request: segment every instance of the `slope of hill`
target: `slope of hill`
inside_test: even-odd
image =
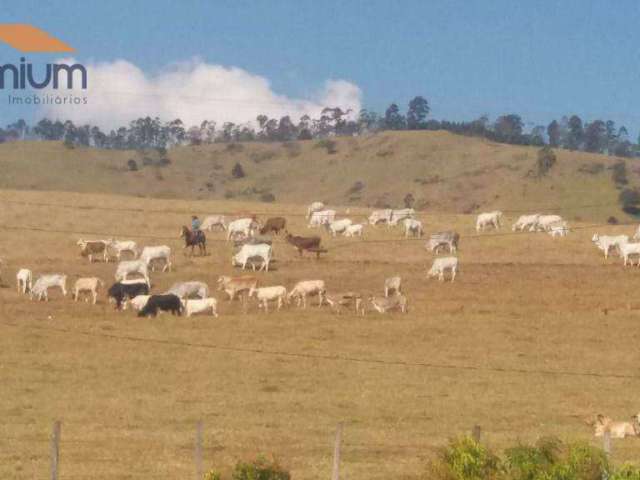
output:
[[[304,203],[318,199],[334,204],[367,206],[402,205],[405,195],[412,193],[417,208],[433,211],[472,212],[478,209],[499,208],[506,210],[549,210],[562,209],[567,217],[604,220],[610,215],[626,218],[617,204],[618,190],[612,180],[610,167],[620,159],[613,157],[561,150],[556,151],[558,161],[546,178],[538,179],[529,174],[535,170],[537,148],[513,146],[442,132],[384,132],[357,138],[335,138],[328,142],[306,141],[287,143],[252,143],[178,147],[167,152],[170,164],[161,166],[157,152],[99,150],[87,148],[68,148],[58,142],[19,142],[0,145],[0,188],[129,194],[147,197],[199,199],[226,199]],[[640,171],[631,167],[632,160],[627,160],[630,187],[640,184]],[[247,176],[235,179],[230,172],[238,162]],[[134,159],[139,170],[130,172],[126,162]]]

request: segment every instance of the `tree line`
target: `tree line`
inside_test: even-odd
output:
[[[228,122],[203,121],[200,125],[187,126],[179,119],[165,122],[156,117],[141,117],[124,126],[104,132],[99,127],[90,125],[76,125],[70,121],[43,119],[31,126],[21,119],[0,130],[0,142],[33,139],[62,141],[69,146],[76,145],[112,149],[168,148],[177,145],[194,145],[218,143],[260,141],[267,142],[284,142],[298,140],[321,139],[334,136],[352,136],[386,130],[444,130],[457,134],[476,136],[507,144],[545,146],[627,157],[640,156],[640,146],[630,140],[628,130],[622,125],[618,127],[613,120],[594,120],[586,123],[577,115],[564,116],[558,120],[554,119],[547,125],[537,125],[527,131],[521,116],[514,114],[501,115],[492,123],[486,115],[472,121],[455,122],[428,118],[431,111],[428,100],[421,96],[417,96],[408,103],[405,113],[393,102],[382,115],[363,108],[357,115],[337,107],[324,108],[317,119],[305,115],[295,121],[289,115],[271,119],[265,115],[258,115],[254,122],[239,124]]]

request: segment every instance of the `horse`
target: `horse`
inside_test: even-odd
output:
[[[183,226],[181,232],[180,237],[184,238],[185,242],[184,250],[191,246],[191,255],[193,256],[194,249],[195,245],[199,247],[200,253],[202,255],[206,255],[206,238],[204,232],[200,230],[192,231],[187,226]]]

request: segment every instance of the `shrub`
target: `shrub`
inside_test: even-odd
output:
[[[500,460],[487,447],[469,437],[464,437],[451,441],[448,446],[440,451],[437,458],[428,464],[426,479],[431,480],[490,480],[497,479],[500,471]]]
[[[138,171],[138,167],[137,162],[133,159],[129,159],[127,162],[127,166],[130,172],[131,171]]]
[[[289,472],[282,468],[275,459],[270,461],[261,456],[252,462],[238,462],[236,465],[232,474],[232,480],[290,480],[290,476]]]
[[[609,480],[640,480],[640,467],[628,464],[625,464],[616,472],[609,476]]]
[[[640,191],[637,189],[632,189],[626,188],[621,191],[619,195],[618,200],[622,207],[622,210],[632,215],[638,215],[640,212],[640,208],[638,208],[638,204],[640,204]]]
[[[549,146],[545,146],[538,151],[537,156],[537,160],[536,164],[537,170],[537,176],[541,177],[547,174],[549,171],[555,164],[557,160],[554,152]]]
[[[335,141],[330,139],[322,139],[316,143],[315,148],[325,148],[328,154],[333,154],[337,153],[337,145]]]
[[[236,163],[232,169],[231,173],[233,177],[237,179],[244,178],[246,175],[243,168],[240,163]]]

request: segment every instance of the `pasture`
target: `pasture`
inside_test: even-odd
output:
[[[160,292],[179,280],[203,280],[214,290],[218,276],[232,274],[231,249],[222,232],[208,234],[208,257],[188,257],[182,254],[179,227],[188,224],[191,213],[269,212],[286,215],[290,232],[306,234],[303,205],[141,199],[125,196],[0,190],[0,258],[4,258],[0,296],[0,416],[0,479],[46,478],[49,466],[49,437],[53,420],[62,420],[60,478],[194,478],[193,442],[197,420],[205,422],[205,466],[229,470],[238,458],[249,458],[260,452],[275,455],[296,479],[329,478],[335,425],[344,421],[341,474],[348,478],[414,478],[421,473],[425,461],[449,438],[469,431],[475,423],[483,426],[483,439],[497,448],[547,435],[598,442],[583,419],[598,412],[623,420],[640,411],[640,388],[637,351],[640,340],[640,267],[622,267],[619,257],[606,260],[590,241],[594,231],[633,234],[633,226],[579,228],[557,240],[544,233],[511,235],[510,225],[516,215],[507,213],[505,235],[475,234],[475,216],[419,212],[427,233],[451,228],[461,233],[459,275],[453,284],[425,278],[434,256],[425,250],[424,241],[404,240],[400,229],[365,227],[364,241],[320,234],[329,252],[320,259],[298,256],[292,247],[275,239],[273,271],[258,273],[261,285],[292,285],[301,279],[325,279],[329,293],[346,290],[381,295],[385,277],[401,274],[409,305],[409,314],[334,315],[328,308],[287,309],[265,315],[251,302],[245,314],[241,302],[230,302],[218,291],[220,317],[177,317],[137,318],[132,311],[115,312],[102,291],[97,306],[52,294],[50,303],[33,303],[15,291],[15,272],[20,268],[69,274],[68,289],[77,275],[101,277],[109,286],[116,264],[88,263],[75,245],[78,238],[134,239],[141,245],[168,244],[175,250],[173,273],[152,273],[153,291]],[[640,458],[640,438],[613,441],[614,462]],[[348,217],[361,222],[368,210],[352,209]]]

